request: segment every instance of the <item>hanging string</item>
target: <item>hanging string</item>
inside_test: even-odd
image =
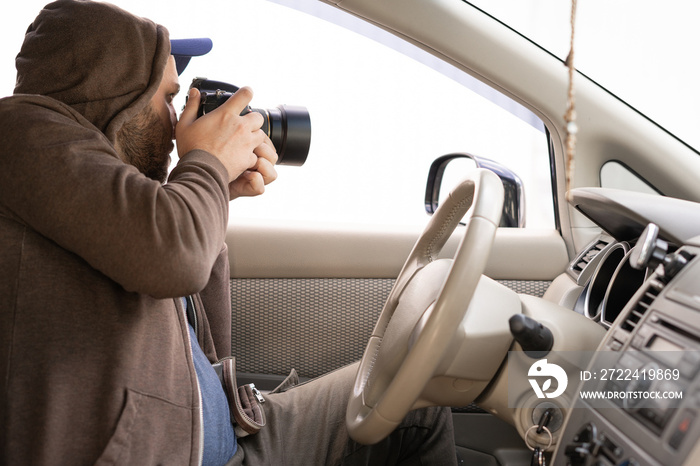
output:
[[[565,138],[566,158],[566,179],[567,199],[570,200],[570,194],[572,187],[575,165],[576,136],[578,132],[578,126],[576,122],[576,117],[574,79],[575,70],[574,63],[574,47],[577,0],[572,0],[571,18],[570,20],[571,24],[570,51],[564,64],[568,67],[568,75],[569,79],[567,97],[567,109],[564,118],[566,123],[565,128],[566,140]]]

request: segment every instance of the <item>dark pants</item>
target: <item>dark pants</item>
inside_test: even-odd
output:
[[[258,434],[238,439],[239,443],[238,452],[227,465],[309,465],[313,466],[356,465],[456,465],[456,458],[451,413],[449,408],[426,408],[410,412],[393,433],[377,444],[368,446],[359,444],[349,438],[345,423],[346,407],[357,370],[357,364],[353,364],[316,379],[281,392],[265,395],[264,407],[268,424]]]

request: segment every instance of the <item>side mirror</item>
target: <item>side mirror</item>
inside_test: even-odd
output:
[[[521,179],[511,170],[495,161],[465,153],[455,153],[439,157],[431,165],[426,186],[425,207],[428,214],[432,215],[437,209],[441,199],[440,194],[447,195],[451,190],[453,186],[463,178],[465,172],[474,168],[485,168],[497,174],[503,183],[505,194],[503,210],[500,227],[508,227],[521,228],[525,226],[524,192]]]

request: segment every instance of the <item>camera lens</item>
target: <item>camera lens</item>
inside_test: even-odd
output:
[[[306,160],[310,148],[311,126],[309,113],[305,107],[284,105],[280,105],[273,109],[263,109],[251,108],[250,110],[261,114],[265,119],[261,129],[266,133],[274,145],[278,155],[277,164],[283,165],[302,166]]]
[[[301,106],[280,105],[273,109],[260,109],[247,107],[240,115],[244,115],[252,111],[259,113],[263,116],[264,122],[261,128],[267,135],[273,143],[278,155],[277,164],[284,165],[300,166],[305,163],[310,146],[311,134],[311,125],[309,112],[306,108]],[[190,87],[199,89],[201,100],[198,117],[216,109],[231,97],[239,88],[232,84],[200,78],[195,78]]]

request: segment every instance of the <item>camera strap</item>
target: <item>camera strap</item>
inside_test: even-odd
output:
[[[238,386],[236,376],[236,362],[235,357],[227,357],[213,365],[220,379],[229,402],[229,407],[236,435],[241,438],[258,432],[266,425],[266,419],[264,409],[262,405],[265,400],[260,392],[253,383],[240,386]]]

